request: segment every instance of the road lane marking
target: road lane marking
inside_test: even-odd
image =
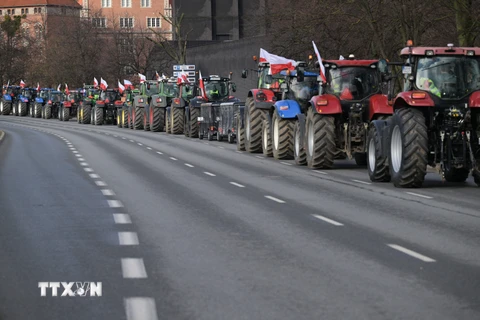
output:
[[[106,189],[102,189],[101,191],[104,196],[113,196],[116,194],[112,191],[114,190]]]
[[[119,136],[116,135],[112,135],[117,138]]]
[[[77,158],[77,160],[81,161],[85,161],[85,159],[83,158]]]
[[[186,163],[185,162],[185,166],[192,168],[195,167],[193,165]]]
[[[242,154],[244,152],[240,151],[236,151],[234,152]]]
[[[255,156],[256,158],[261,159],[265,159],[265,157],[261,156]]]
[[[225,149],[223,146],[218,146],[218,148]]]
[[[265,198],[272,200],[279,203],[284,203],[286,202],[282,200],[274,197],[273,196],[265,195]]]
[[[359,180],[352,179],[351,181],[363,184],[370,185],[371,183]]]
[[[204,174],[214,177],[212,176],[217,176],[215,174],[208,172],[204,172]]]
[[[80,165],[83,166],[88,166],[88,163],[86,162],[81,162]]]
[[[127,320],[158,320],[158,317],[154,298],[142,297],[130,297],[124,299],[124,303]]]
[[[230,184],[231,184],[238,187],[242,188],[246,187],[244,185],[234,182],[230,182]]]
[[[118,200],[107,200],[108,204],[111,208],[118,208],[123,207],[123,204]]]
[[[77,151],[72,151],[72,153],[77,154],[79,152]]]
[[[131,224],[132,222],[130,216],[127,214],[119,213],[115,213],[114,215],[113,213],[114,220],[116,224]]]
[[[143,144],[141,143],[136,143],[140,146],[143,146]]]
[[[101,177],[97,174],[92,173],[88,175],[92,178],[99,178]]]
[[[171,160],[177,161],[179,159],[173,158],[175,157],[170,157]]]
[[[121,258],[121,262],[123,278],[147,278],[147,274],[145,268],[144,263],[142,258]]]
[[[162,155],[164,153],[157,151],[156,153],[160,155]]]
[[[121,138],[124,140],[126,140],[126,138],[124,137]]]
[[[312,172],[324,175],[328,175],[328,173],[321,171],[316,170],[312,170]]]
[[[105,182],[101,181],[95,181],[95,184],[98,186],[107,186],[107,184]]]
[[[139,245],[139,242],[138,237],[136,232],[118,232],[119,245]]]
[[[292,164],[291,163],[283,162],[279,162],[282,164],[291,166]]]
[[[89,172],[93,172],[94,170],[90,168],[84,168],[84,171]]]
[[[410,192],[406,192],[407,194],[423,198],[429,199],[433,199],[433,197],[427,196],[421,194]]]
[[[316,218],[324,221],[333,225],[338,226],[343,226],[343,224],[331,219],[325,217],[320,215],[315,214],[311,215]]]
[[[149,150],[152,150],[152,148],[150,147],[145,147]]]
[[[408,255],[416,258],[425,262],[435,262],[435,260],[423,255],[416,252],[408,249],[404,247],[394,244],[386,244],[390,247],[394,249],[404,253]]]
[[[133,140],[128,140],[133,143],[134,142],[136,141]]]
[[[79,154],[75,154],[76,157],[81,157],[83,156]]]

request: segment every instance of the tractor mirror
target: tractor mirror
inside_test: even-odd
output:
[[[298,70],[297,73],[297,82],[303,82],[304,80],[304,71],[302,70]]]
[[[235,83],[231,83],[231,88],[232,92],[236,92],[236,84]]]
[[[243,69],[242,72],[241,77],[243,78],[247,78],[248,74],[248,70],[247,69]]]
[[[384,59],[380,59],[377,64],[378,65],[378,69],[381,74],[387,74],[388,72],[388,65],[386,60]]]
[[[282,92],[286,92],[288,91],[288,87],[286,83],[284,82],[280,84],[280,88]]]

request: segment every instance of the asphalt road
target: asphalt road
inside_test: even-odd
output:
[[[443,184],[435,173],[428,174],[424,189],[395,189],[391,184],[371,184],[365,169],[357,168],[351,161],[339,161],[335,170],[317,171],[295,166],[292,161],[277,161],[255,154],[239,153],[229,144],[107,126],[80,125],[72,122],[0,116],[0,127],[6,134],[0,145],[0,319],[276,319],[480,319],[480,189],[470,180],[465,184]],[[85,281],[102,282],[102,297],[41,297],[38,281]]]

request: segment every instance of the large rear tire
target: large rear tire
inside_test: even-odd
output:
[[[95,125],[103,125],[104,120],[103,113],[103,109],[98,107],[95,107],[94,110],[94,121]]]
[[[2,101],[1,100],[0,110],[2,111],[2,115],[10,115],[11,111],[11,103],[6,102]]]
[[[119,109],[117,109],[116,123],[118,128],[121,128],[122,126],[122,117],[121,110]]]
[[[424,116],[420,111],[409,108],[403,108],[396,111],[393,115],[390,136],[390,150],[389,163],[390,173],[393,182],[396,187],[410,188],[421,187],[424,181],[427,167],[428,145],[428,138],[427,129]]]
[[[172,134],[182,134],[184,130],[184,109],[182,108],[173,108],[172,106],[171,113],[171,126]]]
[[[297,120],[294,125],[294,155],[295,163],[298,165],[306,165],[307,163],[305,147],[300,145],[301,137],[300,122]],[[306,138],[303,139],[305,145]]]
[[[255,107],[254,101],[252,97],[246,98],[246,106],[248,110],[245,114],[245,148],[247,152],[253,153],[257,153],[262,151],[262,123],[268,110],[262,110]]]
[[[480,187],[480,164],[476,166],[478,167],[476,169],[475,167],[472,171],[472,175],[474,179],[474,181],[477,185],[478,186]]]
[[[91,106],[89,105],[84,105],[82,109],[82,123],[85,124],[90,124],[91,120],[91,112],[92,114]]]
[[[197,138],[199,133],[199,127],[198,118],[200,115],[200,110],[199,108],[191,107],[190,110],[189,133],[189,137],[192,138]]]
[[[42,109],[41,105],[37,104],[35,104],[34,107],[34,117],[37,118],[41,118],[42,114]]]
[[[367,138],[367,168],[370,179],[373,182],[389,182],[391,179],[388,166],[387,158],[383,156],[382,149],[380,132],[372,125],[369,130]]]
[[[325,116],[315,113],[310,110],[307,116],[306,137],[307,163],[308,167],[314,169],[329,169],[333,167],[334,159],[336,153],[334,116]]]
[[[122,116],[122,126],[123,128],[127,128],[129,127],[128,116],[128,110],[124,109],[123,108],[121,112]]]
[[[241,128],[241,119],[239,114],[237,114],[236,121],[236,139],[237,151],[245,151],[245,128]]]
[[[445,170],[445,180],[449,182],[455,182],[459,183],[464,182],[466,181],[469,175],[469,170],[468,170],[464,168],[452,168],[448,170]]]
[[[135,107],[133,111],[133,126],[134,130],[142,130],[143,128],[143,122],[144,108],[139,107]]]
[[[45,110],[44,113],[45,119],[51,119],[52,117],[52,108],[49,106],[45,106]]]
[[[294,143],[293,139],[294,127],[294,121],[290,119],[282,119],[275,110],[272,119],[273,123],[272,130],[273,135],[272,140],[272,145],[273,157],[278,160],[284,160],[293,159],[294,149],[293,151]]]
[[[70,110],[71,109],[63,107],[65,108],[62,108],[63,113],[62,116],[63,121],[69,121],[70,117]]]
[[[28,112],[27,105],[27,104],[23,102],[19,104],[19,115],[23,117],[23,116],[27,116],[27,110]]]
[[[150,117],[150,112],[151,114],[152,110],[153,109],[149,108],[147,113],[145,108],[144,110],[143,121],[143,130],[146,131],[150,131],[150,125],[149,121]]]
[[[273,156],[271,135],[269,121],[265,118],[262,122],[262,151],[263,155],[267,157],[271,157]]]
[[[162,132],[164,131],[165,123],[165,109],[163,108],[157,107],[153,107],[152,109],[150,121],[150,127],[151,131],[156,132]]]

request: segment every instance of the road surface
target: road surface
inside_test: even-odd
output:
[[[465,184],[443,184],[435,173],[429,173],[423,189],[396,189],[390,184],[371,184],[366,171],[349,161],[338,161],[335,170],[315,171],[293,165],[293,161],[278,161],[255,154],[241,153],[227,143],[105,126],[80,125],[74,122],[1,116],[0,127],[6,134],[0,146],[0,319],[262,319],[480,319],[480,192],[471,179]],[[38,282],[102,282],[102,297],[71,297],[52,297],[50,288],[42,298]]]

